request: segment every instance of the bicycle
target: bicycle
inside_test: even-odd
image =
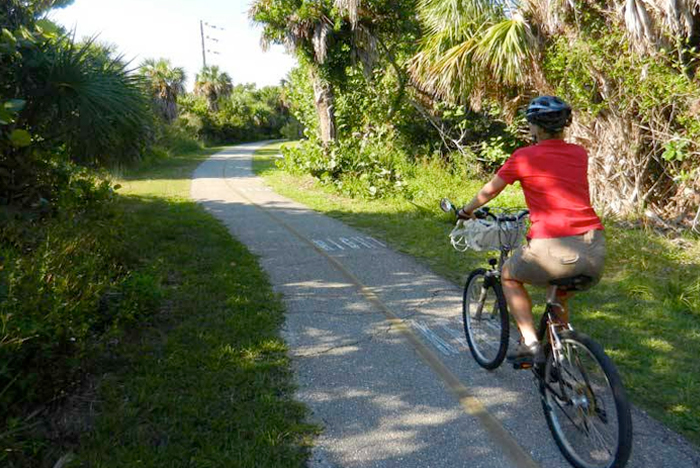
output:
[[[620,468],[625,466],[631,453],[632,441],[632,424],[630,407],[620,376],[611,360],[600,345],[589,337],[574,330],[570,323],[563,321],[559,313],[562,308],[557,299],[557,291],[578,291],[586,289],[593,279],[584,275],[551,281],[547,289],[545,309],[540,320],[537,336],[545,352],[544,364],[525,365],[513,364],[516,369],[530,368],[534,374],[547,424],[562,454],[575,468]],[[465,334],[472,356],[481,367],[490,370],[498,368],[504,360],[509,345],[510,325],[507,305],[501,285],[501,270],[510,253],[521,244],[525,230],[528,211],[484,207],[474,213],[477,220],[468,229],[460,219],[451,235],[453,246],[460,252],[472,247],[478,250],[499,250],[500,257],[488,259],[489,268],[477,268],[470,273],[464,288],[462,314]],[[447,198],[439,203],[444,212],[458,212]]]

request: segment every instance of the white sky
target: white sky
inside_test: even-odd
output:
[[[136,66],[147,58],[169,58],[174,66],[184,67],[187,73],[187,88],[192,89],[195,76],[203,66],[199,20],[221,27],[224,31],[205,28],[205,36],[216,38],[219,43],[207,39],[207,49],[218,51],[220,55],[207,52],[207,65],[217,65],[224,71],[228,72],[235,84],[254,82],[259,86],[277,85],[295,64],[295,60],[279,46],[275,46],[264,53],[260,46],[260,28],[253,26],[247,15],[251,0],[77,0],[70,7],[52,11],[48,17],[70,30],[76,29],[77,38],[99,34],[98,41],[116,45],[119,52]]]

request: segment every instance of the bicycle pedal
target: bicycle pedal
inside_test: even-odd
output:
[[[524,370],[529,369],[533,367],[533,364],[528,362],[520,362],[522,363],[517,362],[513,362],[513,368],[516,370]]]

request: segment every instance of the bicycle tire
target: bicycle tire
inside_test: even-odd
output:
[[[555,367],[551,346],[547,348],[547,357],[540,385],[543,408],[548,425],[560,450],[567,460],[576,468],[621,468],[625,466],[631,453],[632,443],[632,424],[630,406],[620,377],[614,365],[601,346],[586,335],[571,331],[564,331],[559,334],[562,345],[562,362]],[[606,442],[611,442],[611,447],[603,446]]]
[[[508,310],[501,286],[498,281],[487,281],[487,269],[475,269],[469,276],[465,284],[463,296],[462,312],[465,335],[472,355],[478,364],[485,369],[492,370],[500,366],[504,359],[508,348],[509,330]],[[484,286],[486,287],[486,294],[479,313],[479,297]]]

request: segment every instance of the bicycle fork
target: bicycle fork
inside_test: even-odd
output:
[[[484,283],[482,284],[480,293],[477,305],[477,309],[475,314],[475,318],[480,321],[489,288],[493,286],[493,282],[499,278],[499,272],[496,270],[490,270],[485,273],[484,279]]]

